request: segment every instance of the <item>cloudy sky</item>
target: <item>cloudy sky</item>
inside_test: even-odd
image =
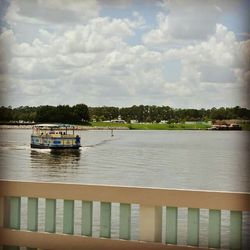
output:
[[[84,103],[90,106],[116,106],[120,107],[143,104],[154,105],[167,105],[177,108],[206,108],[237,105],[247,107],[248,84],[250,79],[249,62],[250,55],[249,0],[216,0],[204,1],[196,0],[148,1],[76,0],[0,0],[0,77],[1,105],[10,105],[14,107],[24,105],[34,106]]]

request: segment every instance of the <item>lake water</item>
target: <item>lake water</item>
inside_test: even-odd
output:
[[[5,179],[83,183],[127,185],[153,187],[217,190],[232,191],[250,191],[249,180],[248,156],[250,147],[248,141],[249,132],[243,131],[126,131],[115,131],[112,138],[110,131],[78,131],[83,141],[81,151],[73,153],[65,152],[54,153],[47,150],[36,150],[30,149],[30,130],[12,130],[0,130],[1,141],[0,146],[0,154],[1,165],[0,169],[1,177]]]
[[[30,130],[0,129],[0,169],[1,179],[24,180],[55,182],[106,184],[153,187],[230,191],[250,192],[248,155],[250,150],[249,139],[250,133],[245,131],[142,131],[120,130],[114,131],[114,138],[109,131],[78,131],[82,139],[82,149],[76,152],[51,152],[47,150],[34,150],[30,148]],[[138,219],[138,210],[134,209],[134,224]],[[116,236],[118,225],[114,219],[115,228],[112,233]],[[204,226],[202,238],[206,238],[206,227]],[[222,239],[224,245],[226,248],[228,239]],[[244,229],[249,228],[249,223],[244,223]],[[247,245],[249,234],[244,236]],[[185,239],[181,235],[180,240],[185,244]],[[207,210],[203,217],[207,220]],[[228,225],[221,226],[228,230]],[[135,230],[133,238],[137,238]],[[229,215],[222,215],[222,222],[224,217]],[[98,225],[98,218],[94,218]],[[184,235],[185,231],[179,234]],[[183,221],[179,223],[187,223]]]

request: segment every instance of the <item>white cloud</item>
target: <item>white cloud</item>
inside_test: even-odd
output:
[[[48,24],[52,23],[55,24],[60,25],[68,23],[85,22],[91,18],[98,16],[100,9],[98,2],[94,0],[87,0],[83,1],[79,0],[70,1],[64,0],[52,0],[54,1],[46,0],[35,0],[31,1],[27,0],[20,1],[14,0],[10,1],[10,5],[7,11],[5,18],[6,22],[11,25],[15,25],[17,23],[43,24]]]
[[[129,36],[133,35],[134,22],[127,19],[113,19],[105,17],[105,18],[100,17],[91,20],[87,25],[81,26],[77,26],[73,29],[69,30],[65,32],[63,37],[56,39],[63,44],[64,44],[63,48],[65,53],[70,52],[95,52],[100,51],[111,50],[122,44],[124,44],[123,39]],[[59,40],[62,39],[62,41]]]
[[[16,41],[15,36],[12,30],[8,30],[6,29],[1,33],[0,34],[0,59],[5,60],[8,62],[11,59],[12,55],[13,46],[15,45]]]
[[[230,68],[226,67],[221,67],[213,65],[202,65],[200,66],[201,76],[201,82],[214,82],[222,84],[225,83],[231,82],[235,82],[236,78],[235,72]]]
[[[217,24],[215,33],[209,37],[207,41],[202,42],[180,48],[170,49],[164,52],[164,58],[169,60],[173,59],[182,61],[182,70],[180,74],[180,80],[174,84],[166,82],[165,87],[165,92],[185,98],[191,97],[201,103],[204,102],[210,103],[215,101],[223,106],[223,102],[228,103],[235,101],[240,101],[239,93],[244,85],[244,84],[237,79],[242,78],[242,71],[236,71],[237,68],[235,64],[239,55],[239,48],[240,44],[236,39],[235,35],[224,26],[220,24]],[[203,96],[204,98],[199,101],[199,97]],[[191,98],[188,102],[193,104]],[[246,48],[242,49],[246,54]]]
[[[238,45],[234,67],[235,77],[236,75],[237,82],[241,87],[242,100],[245,102],[244,105],[245,106],[249,105],[250,84],[250,39],[246,41],[240,42]]]
[[[171,33],[169,31],[169,18],[162,13],[160,13],[157,15],[157,19],[159,27],[156,29],[154,29],[145,34],[142,39],[145,44],[159,44],[164,44],[168,42],[172,39]]]
[[[194,1],[192,0],[182,1],[176,0],[178,1],[163,1],[161,5],[165,11],[165,13],[161,12],[157,14],[157,20],[158,26],[145,34],[143,38],[143,42],[148,45],[159,45],[166,44],[170,42],[185,41],[189,40],[189,42],[204,40],[215,32],[216,26],[222,11],[219,6],[215,5],[212,3],[204,1]]]
[[[183,8],[193,10],[197,10],[201,8],[203,8],[204,12],[204,14],[210,10],[216,9],[217,11],[222,12],[227,12],[233,10],[233,11],[238,7],[242,6],[243,1],[245,0],[237,0],[239,1],[231,0],[212,0],[208,1],[190,0],[184,0],[186,1],[180,0],[176,0],[172,1],[168,0],[161,0],[159,4],[163,9],[168,10],[171,8],[176,10],[177,12],[179,8]]]
[[[188,62],[196,65],[201,63],[205,63],[214,64],[218,66],[225,66],[229,67],[232,66],[235,58],[235,51],[237,47],[237,42],[235,37],[232,32],[227,30],[226,27],[220,24],[216,24],[216,32],[206,41],[201,42],[194,45],[189,45],[185,47],[178,49],[170,49],[163,54],[167,58],[178,58],[184,61],[184,62]]]
[[[59,34],[52,33],[44,28],[39,30],[40,35],[40,39],[36,38],[31,42],[23,42],[19,43],[10,29],[0,36],[8,43],[12,40],[10,51],[12,52],[9,68],[12,75],[12,81],[8,81],[13,87],[10,91],[10,96],[15,96],[18,89],[20,99],[15,102],[20,102],[24,95],[28,95],[30,100],[30,104],[39,100],[44,100],[41,104],[52,103],[61,98],[48,95],[49,87],[53,93],[52,84],[46,87],[42,83],[51,82],[53,78],[54,83],[60,82],[59,86],[55,92],[59,95],[65,96],[65,89],[71,84],[70,90],[66,94],[70,98],[64,98],[73,101],[70,97],[81,91],[85,97],[115,94],[118,96],[123,96],[130,95],[136,92],[140,84],[139,79],[137,89],[133,88],[134,80],[132,76],[138,77],[133,73],[136,67],[139,70],[144,67],[147,63],[151,65],[159,61],[159,53],[149,51],[143,46],[130,47],[126,44],[125,39],[134,34],[134,30],[138,28],[142,23],[139,14],[135,13],[136,18],[132,20],[103,17],[93,18],[85,25],[76,25],[73,29],[69,29]],[[41,83],[43,85],[39,94],[41,98],[35,99],[35,97]],[[141,64],[141,59],[146,62]],[[150,72],[150,66],[146,67]],[[74,102],[78,99],[74,97]]]
[[[247,61],[241,58],[249,52],[249,42],[238,42],[234,33],[221,23],[216,22],[218,16],[226,10],[221,5],[211,4],[201,4],[197,6],[187,6],[183,9],[178,7],[178,1],[163,6],[171,12],[163,12],[156,14],[157,26],[145,32],[147,25],[147,18],[137,11],[132,11],[128,17],[113,18],[106,16],[100,16],[101,2],[91,1],[71,1],[61,5],[62,1],[46,1],[38,0],[31,3],[27,1],[12,1],[5,18],[11,26],[0,35],[0,43],[4,45],[0,51],[0,57],[5,58],[4,64],[8,67],[8,77],[0,77],[5,83],[1,91],[9,92],[9,104],[14,105],[30,105],[53,104],[72,104],[84,102],[89,105],[108,105],[123,106],[143,103],[147,104],[170,105],[177,107],[209,107],[216,105],[229,105],[234,103],[238,105],[233,93],[242,89],[250,75]],[[198,20],[207,20],[208,24],[196,23],[193,15],[204,6],[208,13],[197,14]],[[142,35],[144,43],[130,44],[128,40],[138,35],[138,31]],[[39,14],[31,10],[40,6]],[[117,5],[120,9],[126,9],[126,5]],[[76,15],[68,20],[64,15],[72,15]],[[171,70],[175,70],[178,74],[173,77]],[[170,66],[171,62],[176,62],[175,67]],[[209,16],[212,10],[216,12]],[[204,30],[200,30],[203,25]]]

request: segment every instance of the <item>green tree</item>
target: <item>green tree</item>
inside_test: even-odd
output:
[[[78,104],[72,107],[74,113],[76,117],[76,122],[89,122],[90,120],[89,110],[87,106],[88,105],[82,104]]]
[[[9,121],[13,119],[13,112],[11,107],[10,106],[8,107],[1,106],[0,109],[0,121]]]

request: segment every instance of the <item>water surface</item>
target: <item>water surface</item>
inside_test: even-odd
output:
[[[51,152],[50,150],[30,149],[30,130],[1,130],[0,158],[1,162],[0,168],[1,178],[19,180],[48,181],[80,183],[108,184],[156,187],[234,191],[249,191],[249,180],[247,158],[249,150],[247,139],[249,132],[241,131],[115,131],[112,138],[110,131],[78,131],[83,140],[81,150],[74,152]]]
[[[112,138],[110,131],[79,131],[83,147],[78,151],[71,152],[65,151],[55,152],[48,150],[30,149],[30,130],[12,130],[0,130],[0,171],[2,179],[41,181],[50,182],[60,182],[106,184],[155,187],[231,191],[249,191],[249,171],[247,159],[249,150],[248,137],[250,132],[240,131],[115,131]],[[187,237],[187,208],[178,208],[178,244],[186,245]],[[200,209],[200,246],[207,247],[208,209]],[[222,211],[221,230],[222,236],[221,240],[222,248],[227,249],[229,244],[229,211]],[[119,238],[119,204],[112,204],[112,238]],[[243,239],[244,249],[248,249],[250,242],[250,234],[249,213],[243,213]],[[139,205],[132,204],[132,239],[138,239]],[[100,204],[94,202],[93,236],[98,238],[100,230]],[[81,234],[81,207],[79,201],[76,201],[75,228],[75,234]],[[57,232],[62,232],[62,216],[63,212],[62,200],[58,200],[57,209]],[[45,206],[44,199],[39,200],[39,230],[44,231],[44,210]],[[21,226],[25,230],[27,226],[27,198],[22,198],[23,205]],[[163,209],[163,222],[165,217],[165,209]],[[165,232],[165,223],[163,223],[163,232]]]

